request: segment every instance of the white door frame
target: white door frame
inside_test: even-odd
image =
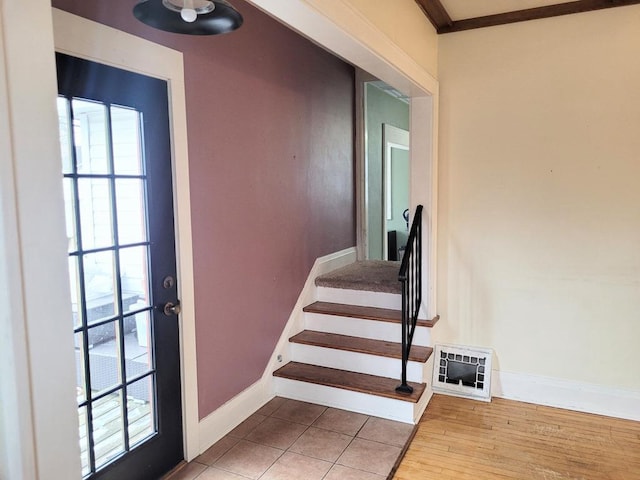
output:
[[[56,51],[168,81],[172,154],[174,208],[179,292],[182,310],[180,316],[180,340],[184,451],[186,459],[191,460],[200,453],[198,421],[197,376],[194,301],[192,240],[186,117],[185,90],[182,53],[109,27],[57,9],[53,9],[54,38]]]
[[[391,174],[392,148],[408,151],[410,151],[410,133],[406,130],[394,126],[389,124],[383,124],[383,131],[382,142],[383,150],[382,154],[383,182],[382,200],[383,250],[383,259],[388,260],[388,243],[386,222],[391,218],[391,199],[392,181]],[[411,185],[407,185],[410,194]]]
[[[368,203],[368,167],[367,163],[368,151],[366,130],[367,82],[379,80],[369,73],[356,67],[355,82],[355,168],[356,222],[356,242],[357,260],[365,260],[368,256],[369,249],[368,234],[369,227],[367,207]]]

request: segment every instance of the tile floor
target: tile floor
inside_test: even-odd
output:
[[[195,460],[170,476],[165,480],[244,480],[248,479],[279,480],[383,480],[388,477],[403,449],[411,437],[414,426],[346,411],[293,400],[276,397],[269,402]]]

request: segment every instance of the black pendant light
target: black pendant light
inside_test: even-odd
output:
[[[133,9],[134,16],[139,20],[152,27],[169,32],[196,35],[215,35],[230,32],[240,27],[243,22],[243,16],[225,0],[142,0]]]

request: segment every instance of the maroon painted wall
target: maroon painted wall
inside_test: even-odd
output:
[[[192,37],[156,31],[138,22],[131,14],[132,0],[53,0],[52,5],[184,52],[194,253],[199,409],[201,419],[260,378],[316,257],[355,245],[354,142],[354,69],[241,0],[231,1],[246,19],[241,30],[217,37]]]

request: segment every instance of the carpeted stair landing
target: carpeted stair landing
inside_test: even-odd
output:
[[[317,287],[322,287],[380,292],[396,294],[401,294],[401,283],[397,280],[401,262],[397,262],[373,260],[356,262],[316,278],[315,283]]]

